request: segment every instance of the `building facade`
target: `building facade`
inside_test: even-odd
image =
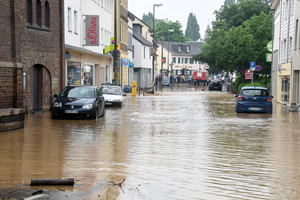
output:
[[[200,50],[198,47],[202,44],[199,42],[188,42],[184,43],[180,42],[173,42],[163,41],[163,51],[162,48],[162,42],[159,42],[158,45],[159,47],[157,52],[158,56],[158,64],[156,73],[159,74],[163,73],[163,76],[177,75],[182,74],[182,70],[184,69],[186,75],[192,75],[194,71],[204,71],[208,70],[208,65],[199,61],[193,61],[193,55],[196,55],[202,52]],[[163,58],[164,62],[161,62]]]
[[[271,8],[275,10],[274,15],[274,29],[273,54],[272,77],[272,92],[275,97],[276,102],[290,106],[296,105],[297,98],[296,100],[297,93],[295,88],[296,84],[292,83],[297,79],[294,78],[298,77],[299,70],[295,70],[293,61],[295,59],[293,55],[296,47],[296,40],[295,30],[298,28],[295,28],[296,23],[295,16],[295,10],[296,0],[274,0],[271,4]]]
[[[65,27],[65,63],[66,67],[65,72],[66,76],[65,81],[65,85],[94,85],[101,86],[102,83],[112,83],[113,75],[112,56],[110,53],[104,54],[103,50],[110,45],[111,38],[113,37],[113,1],[111,0],[104,1],[96,0],[65,0],[65,13],[64,17],[66,26]],[[89,24],[90,16],[98,16],[98,25],[97,44],[95,45],[88,43],[88,35],[92,32],[89,32],[91,24]]]
[[[293,55],[292,72],[293,76],[291,88],[292,88],[292,94],[293,94],[291,99],[292,105],[300,106],[300,26],[300,3],[299,1],[295,1],[295,11],[294,28],[295,26],[294,33],[294,40]]]
[[[0,109],[4,112],[0,112],[0,131],[21,128],[24,126],[24,113],[46,111],[50,109],[53,94],[58,93],[64,85],[64,65],[63,61],[64,51],[63,12],[64,2],[61,0],[29,0],[13,1],[0,1],[1,13],[6,17],[1,17],[1,54],[0,59],[1,83],[0,90],[2,94],[0,98],[1,105]]]

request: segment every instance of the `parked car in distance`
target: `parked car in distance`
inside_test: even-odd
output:
[[[236,99],[236,112],[238,113],[245,112],[266,113],[272,113],[272,100],[273,96],[270,96],[267,88],[263,87],[247,86],[249,87],[243,87],[240,92],[239,95],[232,95],[237,98]]]
[[[120,85],[110,84],[102,84],[101,89],[102,93],[104,97],[105,103],[105,105],[109,105],[122,107],[123,106],[126,94],[124,94],[122,89]]]
[[[166,86],[170,86],[170,79],[168,77],[164,77],[163,80],[163,84],[161,85]]]
[[[221,80],[219,79],[215,79],[211,81],[209,85],[209,90],[217,90],[222,91],[222,87]]]
[[[189,75],[189,77],[188,75],[185,81],[191,83],[193,80],[193,75]]]
[[[52,113],[52,119],[61,118],[89,118],[94,119],[101,116],[105,114],[105,105],[104,98],[100,90],[97,86],[66,86],[59,95],[53,95],[57,98],[53,104]]]
[[[127,93],[131,93],[131,89],[132,90],[130,85],[124,85],[124,92]]]

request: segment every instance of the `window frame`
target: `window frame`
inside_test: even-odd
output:
[[[46,1],[45,4],[45,26],[48,28],[50,28],[50,6],[48,1]]]
[[[36,24],[41,27],[42,25],[41,9],[41,2],[42,1],[38,0],[36,2]]]

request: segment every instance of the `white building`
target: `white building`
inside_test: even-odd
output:
[[[182,69],[185,69],[185,75],[192,75],[193,72],[198,70],[205,71],[209,69],[208,65],[199,61],[194,61],[192,56],[201,53],[199,47],[201,44],[201,42],[185,42],[187,43],[179,42],[173,42],[163,41],[163,53],[162,50],[162,44],[161,40],[158,44],[159,47],[157,52],[158,56],[158,61],[165,60],[166,63],[158,62],[157,70],[157,74],[163,72],[163,76],[177,75],[182,73]],[[171,75],[170,72],[174,72]]]
[[[274,34],[273,49],[272,82],[272,93],[278,103],[286,104],[290,106],[296,103],[295,92],[292,83],[294,79],[294,74],[298,74],[297,76],[299,77],[299,70],[295,71],[294,67],[292,66],[293,60],[293,50],[297,47],[295,37],[295,23],[295,10],[296,0],[272,0],[271,7],[274,12]]]
[[[113,0],[64,0],[65,9],[65,63],[66,85],[95,85],[99,86],[103,83],[112,81],[112,62],[113,58],[111,54],[103,55],[103,49],[110,44],[110,39],[113,35]],[[86,32],[86,15],[95,15],[99,16],[99,46],[86,46],[86,40],[85,36]]]

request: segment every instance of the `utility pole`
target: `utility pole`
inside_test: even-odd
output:
[[[117,48],[117,1],[119,0],[114,0],[114,38],[115,40],[113,54],[114,60],[113,65],[114,63],[113,69],[114,67],[114,82],[115,84],[119,84],[118,76],[119,66],[120,52]]]
[[[161,52],[161,81],[160,79],[161,93],[163,90],[163,84],[162,86],[163,80],[163,63],[164,65],[163,58],[163,42],[164,38],[163,27],[163,19],[162,22],[162,44],[161,49],[162,47]]]

